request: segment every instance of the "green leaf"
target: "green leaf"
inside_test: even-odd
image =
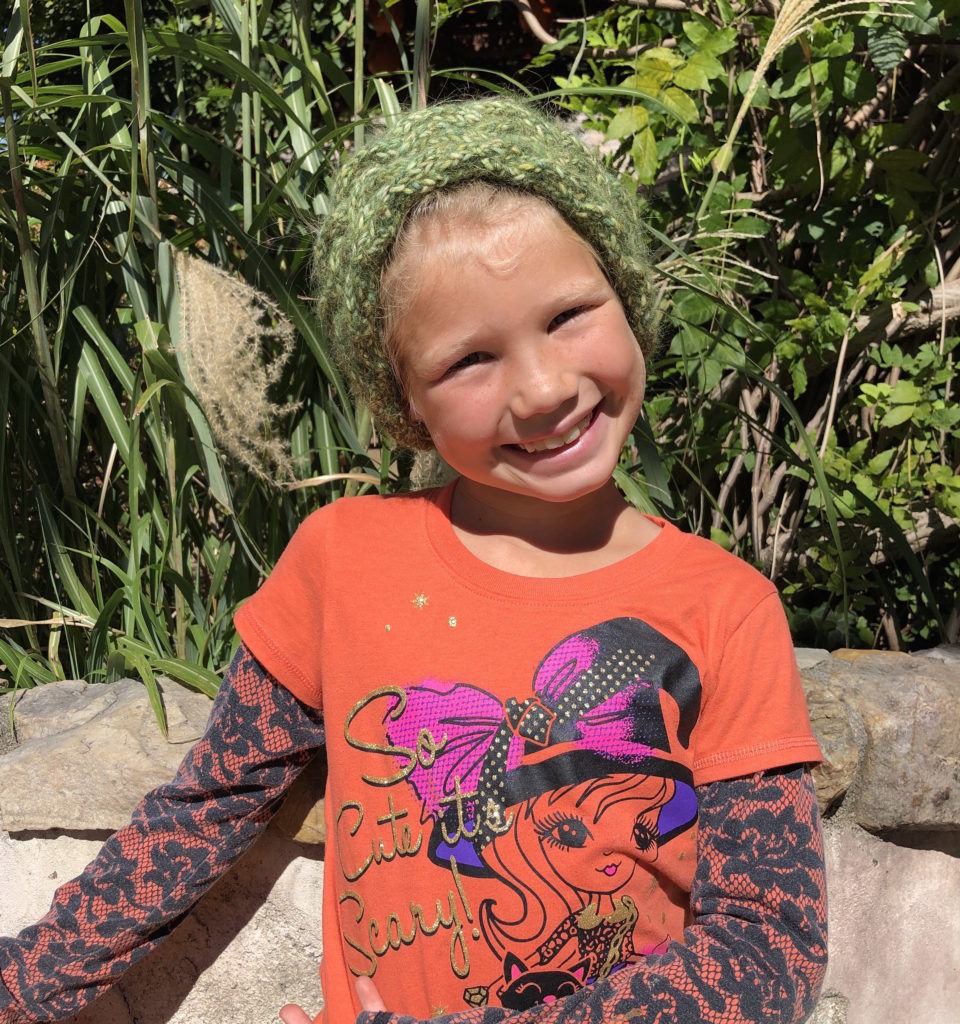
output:
[[[638,72],[629,76],[622,81],[621,87],[626,95],[637,94],[652,98],[657,97],[664,81],[662,76],[649,72]]]
[[[802,359],[790,364],[790,370],[793,395],[798,398],[803,395],[807,388],[808,382],[808,375]]]
[[[913,170],[918,170],[926,164],[928,158],[925,154],[910,148],[887,149],[876,157],[876,164],[888,173]]]
[[[180,659],[162,658],[156,658],[153,662],[155,668],[159,671],[210,697],[215,697],[219,689],[220,679],[217,674],[198,665],[193,664]]]
[[[634,105],[620,110],[611,121],[608,126],[606,132],[607,137],[611,139],[621,139],[633,135],[647,127],[649,120],[649,114],[645,107],[638,105]]]
[[[135,650],[125,649],[124,655],[129,664],[136,670],[142,681],[147,692],[149,702],[153,710],[162,734],[166,737],[168,730],[162,699],[157,682],[147,657]]]
[[[641,511],[649,515],[658,515],[659,511],[649,495],[644,478],[631,475],[622,466],[618,465],[614,469],[614,481],[629,502]]]
[[[692,91],[707,90],[710,86],[710,81],[725,77],[726,71],[720,61],[714,56],[704,51],[700,51],[692,55],[685,65],[674,74],[674,82],[678,87]]]
[[[873,475],[880,475],[886,471],[896,453],[896,449],[892,448],[882,452],[871,458],[867,464],[866,468],[869,473]]]
[[[956,0],[940,0],[935,11],[931,0],[913,0],[909,10],[910,15],[902,20],[900,24],[904,32],[911,34],[923,35],[936,33],[940,28],[940,14],[946,19],[954,18],[958,12]]]
[[[2,57],[0,61],[0,74],[6,78],[11,78],[14,74],[21,48],[23,37],[23,23],[21,11],[21,3],[28,3],[30,0],[14,0],[10,22],[5,28],[5,33]]]
[[[890,72],[900,64],[909,45],[907,38],[896,23],[888,20],[879,20],[867,30],[867,46],[871,61],[880,73]]]
[[[750,106],[756,108],[765,108],[769,106],[770,100],[770,91],[766,81],[761,80],[758,85],[756,91],[752,96]],[[754,70],[750,69],[740,72],[736,79],[738,90],[742,96],[746,96],[749,90],[754,77]]]
[[[725,28],[719,31],[714,24],[704,20],[691,21],[683,23],[683,32],[697,48],[698,52],[715,57],[727,52],[737,46],[737,31],[733,28]]]
[[[935,430],[950,431],[954,429],[960,421],[960,407],[952,405],[950,407],[940,408],[936,408],[931,411],[929,419],[930,426]],[[957,477],[958,483],[960,487],[960,477]]]
[[[667,69],[671,72],[684,63],[684,58],[674,50],[664,47],[651,47],[650,49],[644,50],[637,60],[637,69],[650,68],[660,71]]]
[[[906,403],[914,404],[920,401],[923,397],[923,393],[919,387],[911,381],[907,380],[899,380],[893,387],[889,395],[889,401],[897,405]]]
[[[886,428],[897,426],[911,419],[916,411],[916,407],[912,405],[898,405],[888,411],[880,421],[880,426]]]
[[[167,386],[172,385],[176,386],[176,382],[169,380],[158,380],[149,385],[139,397],[133,411],[133,416],[139,416],[150,401],[161,389]]]
[[[747,216],[733,220],[729,226],[729,231],[738,235],[745,235],[751,237],[764,237],[769,234],[771,227],[771,222],[762,218],[753,216]]]
[[[130,460],[128,423],[127,418],[116,399],[93,347],[89,343],[85,342],[81,351],[78,370],[83,376],[88,390],[124,462],[129,464]]]
[[[730,534],[715,526],[711,526],[710,531],[710,538],[712,541],[728,551],[733,551],[733,539]]]
[[[682,121],[689,123],[699,120],[699,114],[696,104],[687,94],[680,89],[673,87],[668,87],[662,91],[659,98],[666,108],[676,115]]]
[[[639,181],[644,184],[652,184],[655,179],[659,163],[655,138],[650,128],[645,128],[636,135],[634,141],[631,152],[634,165]]]
[[[676,72],[674,76],[674,82],[679,88],[690,91],[706,91],[709,87],[709,79],[705,72],[691,62]]]
[[[679,289],[675,294],[671,312],[676,319],[690,324],[699,325],[705,323],[716,315],[718,307],[715,301],[697,292],[687,289]]]

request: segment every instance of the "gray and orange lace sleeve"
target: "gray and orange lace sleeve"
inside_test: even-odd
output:
[[[227,671],[204,735],[183,761],[173,781],[150,792],[136,808],[130,823],[112,836],[82,875],[58,889],[48,915],[13,939],[0,939],[0,1024],[54,1021],[72,1016],[114,983],[125,970],[159,943],[176,925],[201,895],[246,849],[263,828],[297,775],[324,743],[323,727],[318,713],[304,706],[266,673],[245,647],[241,647]]]
[[[558,1002],[517,1012],[494,1008],[468,1010],[436,1019],[443,1024],[600,1024],[793,1024],[804,1019],[814,1006],[826,967],[826,903],[822,837],[816,797],[809,773],[800,766],[707,785],[697,789],[700,806],[697,870],[690,899],[695,923],[685,931],[684,940]],[[357,1024],[412,1024],[413,1018],[391,1013],[362,1013]],[[388,1005],[390,993],[380,993]]]

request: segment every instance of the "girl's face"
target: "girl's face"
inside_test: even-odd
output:
[[[558,877],[577,891],[597,895],[615,893],[631,880],[639,860],[653,860],[657,853],[657,818],[667,792],[659,779],[650,786],[640,787],[632,794],[606,803],[603,788],[593,789],[573,803],[566,800],[550,808],[537,808],[534,828],[545,858]]]
[[[496,226],[437,225],[424,229],[423,258],[417,277],[418,290],[398,325],[398,362],[413,415],[424,422],[441,456],[472,484],[476,496],[495,491],[499,508],[507,494],[519,505],[529,501],[568,502],[596,492],[609,482],[623,444],[639,414],[645,383],[645,364],[620,302],[587,246],[551,207],[527,204]],[[446,242],[433,248],[444,255],[431,257],[432,234]],[[453,229],[461,235],[452,250],[448,240]]]

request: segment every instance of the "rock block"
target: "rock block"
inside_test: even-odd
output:
[[[320,919],[323,865],[315,849],[287,841],[271,827],[236,865],[216,883],[157,950],[133,966],[116,986],[74,1018],[68,1024],[227,1024],[277,1021],[278,1008],[292,1000],[314,1013],[320,1009],[321,997],[317,969],[322,949]],[[16,878],[17,886],[0,886],[0,935],[13,934],[46,912],[54,889],[76,873],[96,853],[100,843],[73,837],[13,839],[0,832],[0,878]]]
[[[794,652],[798,667],[802,671],[813,667],[829,659],[830,655],[826,649],[818,648],[805,648],[797,647]]]
[[[807,702],[812,728],[825,759],[812,771],[821,813],[827,811],[841,802],[855,779],[859,759],[858,740],[864,731],[852,707],[842,701],[817,677],[801,671],[801,678]]]
[[[934,830],[960,828],[960,662],[923,659],[896,653],[842,650],[834,652],[828,667],[827,687],[835,697],[854,709],[866,733],[866,743],[857,774],[857,781],[846,800],[857,822],[867,830],[910,829]]]
[[[319,755],[302,771],[272,823],[281,834],[292,840],[309,845],[323,845],[326,840],[326,831],[323,801],[326,783],[327,767],[325,755]]]
[[[78,681],[50,684],[22,692],[17,699],[14,716],[20,745],[2,756],[3,787],[0,791],[0,819],[7,833],[56,829],[63,831],[112,831],[127,823],[131,812],[147,791],[171,779],[184,755],[202,733],[212,705],[208,697],[173,683],[160,685],[168,726],[167,739],[162,735],[142,683],[128,679],[109,684],[89,684]]]
[[[850,822],[827,821],[825,847],[827,866],[829,929],[829,963],[824,986],[825,993],[842,993],[843,998],[826,999],[822,1017],[813,1017],[816,1024],[942,1024],[957,1024],[960,1004],[960,904],[960,859],[941,852],[906,848],[867,833]],[[844,1010],[845,1016],[828,1016]]]
[[[841,993],[825,992],[821,997],[812,1015],[807,1019],[806,1024],[847,1024],[847,1010],[850,1002]]]

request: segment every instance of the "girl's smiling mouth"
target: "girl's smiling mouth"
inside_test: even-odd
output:
[[[538,441],[527,443],[519,442],[509,446],[521,450],[529,454],[536,454],[546,451],[551,451],[566,447],[576,441],[590,426],[596,413],[597,409],[593,408],[583,418],[562,434],[555,435]]]
[[[600,868],[595,869],[609,877],[613,877],[619,869],[621,861],[609,863]]]

